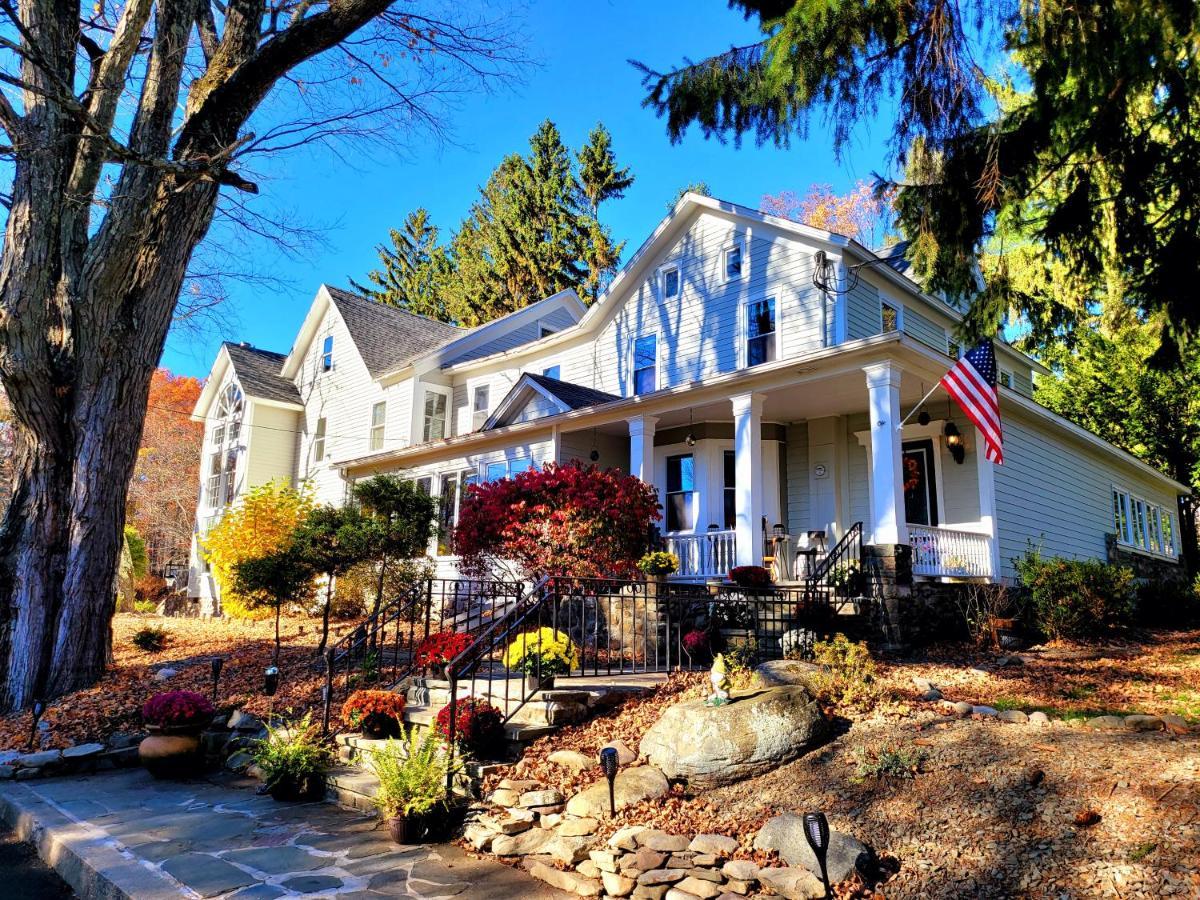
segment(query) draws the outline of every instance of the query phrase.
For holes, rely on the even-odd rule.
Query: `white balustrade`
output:
[[[909,540],[912,551],[912,570],[914,575],[949,577],[990,577],[992,573],[990,542],[989,536],[973,532],[908,524]]]
[[[665,537],[666,549],[679,559],[680,565],[676,576],[689,577],[725,577],[736,564],[735,531],[725,530],[696,534],[670,534]]]

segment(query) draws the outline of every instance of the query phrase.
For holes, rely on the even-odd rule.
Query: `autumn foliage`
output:
[[[235,590],[237,564],[246,560],[264,557],[282,548],[291,538],[298,525],[315,506],[309,490],[293,488],[280,481],[272,481],[252,489],[236,503],[226,509],[221,519],[202,539],[202,545],[220,592],[222,611],[237,618],[265,618],[273,615],[270,605],[274,600],[270,597],[242,597]]]
[[[836,194],[829,184],[813,184],[803,196],[787,190],[763,196],[760,205],[763,212],[800,222],[813,227],[854,238],[872,248],[883,244],[890,218],[890,195],[878,196],[873,185],[861,180],[846,194]]]
[[[146,413],[136,465],[127,496],[128,519],[146,542],[151,572],[160,574],[168,563],[186,564],[195,518],[201,452],[204,430],[204,423],[191,420],[190,415],[202,389],[202,383],[194,378],[175,374],[161,367],[152,376]]]
[[[511,561],[527,576],[554,575],[577,577],[633,577],[637,572],[636,563],[646,551],[651,525],[662,517],[654,488],[615,469],[603,470],[575,462],[567,464],[548,463],[540,469],[530,469],[511,478],[469,487],[463,502],[453,542],[466,572],[483,575]]]

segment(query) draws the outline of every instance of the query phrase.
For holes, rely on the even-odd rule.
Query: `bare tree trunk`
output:
[[[274,651],[273,664],[278,667],[280,657],[280,622],[282,603],[282,599],[275,605],[275,647]]]
[[[333,588],[333,583],[334,579],[332,575],[327,575],[327,580],[326,595],[322,618],[322,635],[316,652],[317,656],[324,652],[328,638]]]

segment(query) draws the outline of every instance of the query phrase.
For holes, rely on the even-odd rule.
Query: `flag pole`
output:
[[[900,422],[897,426],[897,430],[901,430],[904,425],[921,407],[941,385],[940,379],[921,399]]]

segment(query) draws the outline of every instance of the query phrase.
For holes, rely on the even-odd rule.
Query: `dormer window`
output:
[[[680,292],[680,274],[678,266],[664,266],[660,271],[661,296],[663,300],[677,298]]]
[[[330,372],[333,368],[333,335],[324,337],[323,348],[321,359],[321,372]]]
[[[427,390],[425,394],[424,413],[423,440],[427,442],[444,439],[446,435],[446,421],[447,395],[439,391]]]
[[[740,243],[725,249],[723,256],[723,270],[726,281],[732,281],[740,278],[743,273],[743,250]]]
[[[746,336],[745,357],[745,366],[753,366],[773,361],[777,358],[777,335],[774,297],[746,304],[744,308]]]

